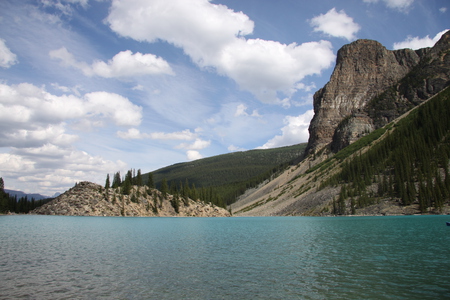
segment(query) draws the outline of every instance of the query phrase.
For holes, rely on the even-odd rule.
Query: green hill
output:
[[[163,179],[167,180],[169,185],[175,184],[179,189],[181,185],[188,183],[189,187],[193,185],[198,189],[207,189],[206,192],[210,194],[207,198],[215,198],[210,195],[212,194],[221,199],[211,202],[223,202],[215,204],[229,204],[235,201],[236,197],[243,193],[247,189],[257,185],[285,168],[288,164],[297,163],[302,156],[306,147],[306,143],[297,145],[271,149],[257,150],[251,150],[243,152],[237,152],[215,156],[184,163],[180,163],[159,169],[151,173],[156,186],[159,188]],[[149,173],[143,175],[144,182],[147,182]]]

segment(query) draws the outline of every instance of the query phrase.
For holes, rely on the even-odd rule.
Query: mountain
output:
[[[344,46],[338,51],[336,65],[329,82],[314,95],[314,116],[309,127],[310,135],[307,152],[316,153],[326,147],[335,153],[368,133],[383,126],[440,91],[450,83],[450,58],[448,54],[450,46],[450,30],[436,44],[433,48],[427,48],[414,51],[410,49],[390,51],[378,42],[370,40],[359,40]]]
[[[297,163],[302,156],[307,144],[300,144],[291,146],[269,149],[264,149],[230,153],[197,160],[191,162],[181,163],[166,167],[152,172],[153,180],[158,188],[164,178],[170,183],[174,183],[179,186],[180,184],[185,185],[187,180],[190,186],[195,185],[196,188],[212,188],[215,193],[219,194],[225,203],[229,204],[235,201],[236,197],[244,192],[249,188],[255,186],[285,169],[287,165]],[[149,173],[143,175],[144,182],[147,182]]]
[[[202,159],[192,162],[176,164],[151,173],[154,180],[160,190],[136,185],[126,188],[127,177],[132,182],[130,170],[119,188],[106,188],[90,182],[81,182],[71,189],[60,195],[50,202],[32,211],[33,214],[59,215],[94,216],[198,216],[202,217],[221,216],[231,216],[227,210],[217,205],[224,206],[222,199],[217,200],[217,194],[222,192],[226,195],[231,194],[235,197],[239,191],[244,191],[248,187],[259,183],[285,168],[288,163],[292,163],[303,155],[306,144],[297,145],[273,149],[238,152]],[[142,175],[142,182],[148,182],[149,173]],[[172,195],[161,191],[168,188],[170,184]],[[192,186],[186,187],[186,180]]]
[[[33,198],[36,200],[40,200],[44,199],[51,198],[51,197],[35,193],[30,194],[22,192],[23,191],[18,191],[6,189],[3,190],[11,196],[17,196],[18,199],[23,197],[27,197],[28,200],[30,200]]]
[[[89,182],[80,182],[73,187],[50,202],[43,205],[30,212],[33,214],[54,215],[81,216],[185,216],[208,217],[226,217],[231,215],[227,210],[214,205],[174,195],[164,194],[163,192],[143,186],[132,186],[125,196],[122,188],[105,188],[97,184]]]
[[[309,128],[310,136],[305,159],[270,181],[246,192],[231,208],[235,215],[311,215],[444,213],[449,211],[450,184],[449,167],[449,152],[450,127],[448,123],[450,102],[449,98],[450,72],[450,32],[447,32],[434,47],[415,51],[406,49],[394,51],[386,50],[378,41],[360,40],[345,46],[339,50],[335,69],[329,82],[314,95],[315,115]]]

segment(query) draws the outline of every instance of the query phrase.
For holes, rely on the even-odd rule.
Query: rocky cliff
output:
[[[213,205],[190,199],[184,199],[170,195],[163,196],[161,192],[155,189],[150,189],[146,187],[133,186],[129,195],[122,195],[119,190],[111,188],[107,189],[97,184],[89,182],[80,182],[72,188],[54,199],[54,200],[38,208],[30,213],[34,214],[79,216],[184,216],[207,217],[227,217],[231,215],[227,210]]]
[[[314,115],[309,128],[310,135],[307,153],[315,153],[327,145],[334,153],[373,130],[383,126],[405,112],[441,90],[450,83],[450,32],[447,32],[434,47],[414,51],[410,49],[390,51],[378,42],[371,40],[359,40],[344,46],[338,51],[336,65],[329,82],[314,95]]]

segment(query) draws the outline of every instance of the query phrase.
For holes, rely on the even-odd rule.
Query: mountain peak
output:
[[[310,137],[308,143],[307,153],[315,153],[324,147],[328,146],[335,152],[350,144],[365,134],[381,127],[406,110],[392,111],[393,117],[386,117],[381,121],[369,113],[369,103],[388,89],[395,86],[409,73],[416,67],[429,61],[432,52],[436,58],[444,50],[449,48],[450,32],[447,32],[432,49],[423,49],[415,51],[410,49],[389,50],[377,41],[365,39],[358,40],[344,46],[338,51],[335,68],[328,83],[314,94],[314,116],[309,126]],[[444,70],[439,77],[443,83],[436,89],[436,93],[448,83],[448,64],[444,64]],[[388,105],[395,107],[399,106],[398,102],[405,102],[401,99],[390,99]],[[415,99],[416,103],[411,104],[407,103],[408,109],[415,105],[419,104],[420,100]],[[426,99],[434,93],[428,93],[422,100]]]

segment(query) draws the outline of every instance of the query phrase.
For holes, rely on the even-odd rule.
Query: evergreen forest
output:
[[[202,159],[190,162],[176,164],[142,175],[145,181],[148,176],[152,176],[156,187],[160,189],[163,180],[166,180],[170,186],[175,186],[179,189],[184,189],[189,188],[193,194],[203,201],[210,202],[219,206],[224,207],[236,201],[236,199],[248,189],[256,186],[263,182],[272,178],[285,170],[287,166],[297,164],[302,159],[307,143],[271,149],[264,149],[230,153]]]
[[[361,208],[387,200],[397,201],[399,205],[407,206],[417,203],[421,214],[433,211],[439,212],[445,203],[450,202],[450,180],[449,167],[450,145],[450,87],[443,91],[399,120],[375,131],[340,151],[333,157],[314,167],[311,171],[319,169],[324,170],[337,162],[342,162],[340,171],[328,180],[322,183],[322,187],[330,186],[341,186],[339,197],[333,201],[334,214],[353,214],[357,208]],[[366,152],[362,148],[369,145]]]
[[[17,196],[12,196],[5,192],[4,187],[4,180],[0,176],[0,214],[11,213],[27,213],[36,208],[54,199],[52,198],[37,200],[33,198],[29,199],[27,196],[18,198]]]

